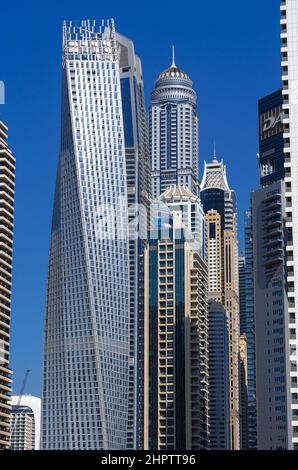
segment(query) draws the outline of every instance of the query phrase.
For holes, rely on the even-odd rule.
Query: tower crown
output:
[[[161,72],[156,82],[156,86],[160,80],[169,79],[174,81],[175,80],[184,80],[188,81],[190,86],[192,86],[192,82],[189,76],[189,75],[176,65],[175,60],[175,50],[173,45],[172,48],[172,62],[170,67],[165,70]]]

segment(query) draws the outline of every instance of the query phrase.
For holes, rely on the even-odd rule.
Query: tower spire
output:
[[[213,162],[217,162],[216,148],[216,144],[214,141],[213,159]]]
[[[172,45],[172,65],[170,66],[175,67],[176,67],[175,60],[175,47],[176,46]]]

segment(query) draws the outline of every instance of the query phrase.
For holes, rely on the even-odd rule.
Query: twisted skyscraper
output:
[[[96,22],[84,21],[80,24],[64,23],[63,36],[61,145],[56,184],[49,263],[45,332],[42,423],[42,447],[50,449],[122,449],[126,447],[127,430],[129,346],[129,263],[127,189],[124,134],[121,99],[119,51],[113,22],[98,26]]]

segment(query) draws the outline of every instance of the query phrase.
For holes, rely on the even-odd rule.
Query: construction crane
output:
[[[21,404],[22,397],[23,397],[26,385],[30,371],[30,369],[27,369],[24,376],[21,387],[18,399],[16,406],[19,407]],[[12,428],[11,429],[11,435],[12,437],[16,424],[17,420],[17,416],[15,420],[14,419],[14,424]]]

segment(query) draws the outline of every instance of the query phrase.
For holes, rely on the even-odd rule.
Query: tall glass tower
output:
[[[80,24],[65,22],[63,28],[61,147],[57,176],[53,215],[46,306],[42,414],[42,449],[125,449],[127,436],[129,342],[129,263],[127,189],[119,62],[119,53],[113,21],[99,24],[83,20]]]
[[[143,448],[143,328],[144,306],[144,252],[149,225],[149,213],[151,189],[150,168],[150,159],[143,78],[140,58],[136,55],[133,42],[124,36],[116,33],[117,42],[120,47],[120,72],[121,92],[124,128],[128,204],[129,210],[129,260],[130,282],[130,348],[128,418],[127,439],[127,448]]]
[[[209,382],[208,359],[208,314],[207,310],[208,280],[207,266],[200,253],[200,243],[193,237],[188,227],[184,225],[180,208],[168,207],[168,214],[162,215],[163,203],[156,219],[156,229],[152,231],[148,246],[145,252],[145,293],[146,291],[144,341],[145,345],[144,388],[144,424],[145,450],[205,450],[209,448]]]
[[[160,74],[156,82],[151,97],[149,136],[150,134],[151,165],[152,194],[155,199],[171,185],[186,185],[193,193],[198,194],[198,117],[196,105],[196,93],[193,89],[191,80],[187,74],[176,66],[173,49],[173,58],[171,66]]]

